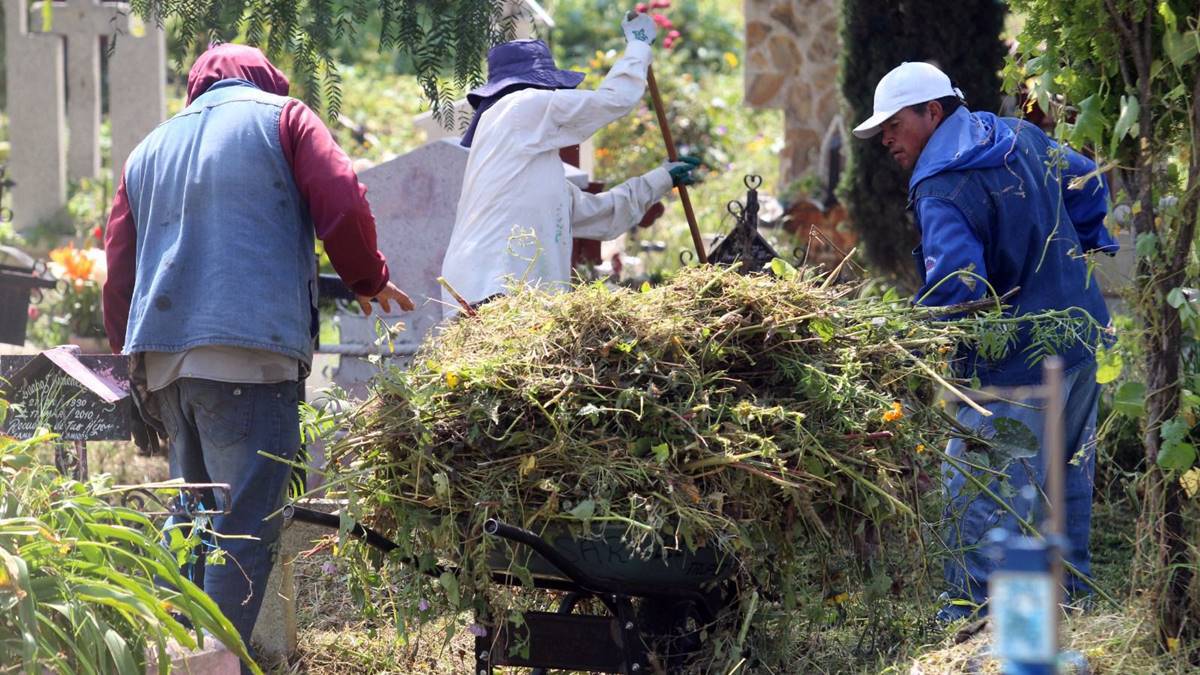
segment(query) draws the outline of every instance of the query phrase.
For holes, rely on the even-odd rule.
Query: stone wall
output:
[[[839,98],[837,80],[837,62],[840,49],[837,0],[744,0],[746,25],[745,100],[750,107],[783,109],[785,113],[785,146],[781,158],[781,176],[784,185],[810,172],[819,173],[820,148],[827,131],[839,112]]]

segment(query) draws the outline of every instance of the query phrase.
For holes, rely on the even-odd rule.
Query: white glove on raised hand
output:
[[[657,35],[657,26],[648,14],[631,12],[632,18],[628,14],[622,22],[622,28],[628,43],[641,42],[649,45],[654,43]]]

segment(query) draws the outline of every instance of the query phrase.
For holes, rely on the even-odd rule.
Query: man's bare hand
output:
[[[415,306],[409,296],[389,281],[379,293],[373,296],[357,295],[357,300],[364,314],[368,316],[372,314],[371,300],[378,301],[384,313],[391,312],[391,302],[395,301],[401,310],[412,311]]]

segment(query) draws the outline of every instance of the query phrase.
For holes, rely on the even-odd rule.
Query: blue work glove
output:
[[[630,12],[622,22],[622,28],[628,43],[641,42],[650,45],[654,43],[657,35],[657,26],[651,17],[647,14]]]
[[[676,162],[667,162],[663,165],[668,171],[672,179],[673,187],[692,185],[697,181],[691,173],[700,166],[702,162],[699,158],[691,156],[680,156]]]

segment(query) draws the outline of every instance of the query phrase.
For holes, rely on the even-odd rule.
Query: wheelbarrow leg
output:
[[[475,636],[475,675],[493,675],[493,669],[491,659],[492,636]],[[489,624],[480,624],[483,625],[491,625]]]
[[[561,615],[567,615],[571,613],[578,602],[583,599],[590,596],[591,594],[575,592],[569,592],[564,596],[557,609],[557,613]],[[547,668],[535,668],[531,670],[530,675],[547,675]]]
[[[621,636],[621,645],[623,649],[626,668],[626,675],[642,675],[649,672],[649,665],[645,647],[635,619],[635,613],[630,599],[623,597],[613,597]]]

